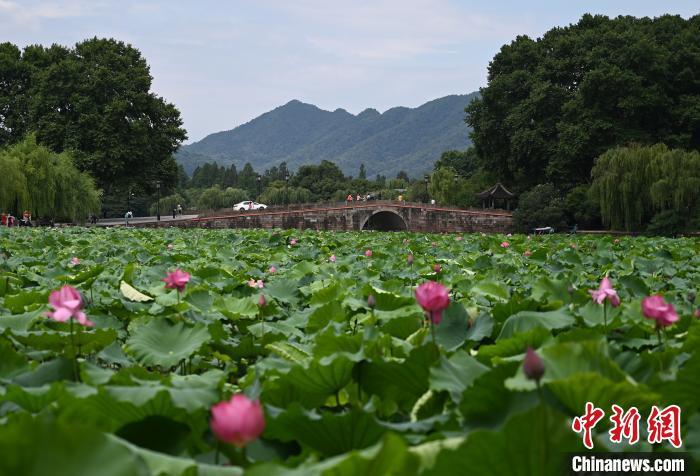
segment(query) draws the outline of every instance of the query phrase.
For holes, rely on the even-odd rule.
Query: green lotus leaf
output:
[[[136,333],[132,334],[126,343],[124,349],[126,353],[134,357],[141,365],[158,366],[165,368],[173,367],[199,350],[211,337],[206,325],[200,323],[192,325],[188,325],[183,322],[172,324],[165,319],[153,319],[138,328]]]
[[[565,307],[555,311],[544,312],[522,311],[509,317],[504,324],[499,335],[498,340],[511,337],[517,334],[528,331],[534,328],[539,327],[549,330],[563,329],[571,326],[575,323],[575,319]]]

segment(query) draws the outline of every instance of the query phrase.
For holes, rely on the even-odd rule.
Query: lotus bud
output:
[[[535,380],[538,384],[542,377],[545,372],[545,369],[543,361],[531,347],[528,347],[526,353],[523,365],[523,369],[526,377],[531,380]]]
[[[367,299],[367,304],[370,308],[374,308],[376,305],[376,299],[374,295],[372,294],[370,294]]]

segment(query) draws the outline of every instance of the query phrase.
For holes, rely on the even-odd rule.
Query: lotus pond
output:
[[[1,229],[0,238],[0,475],[302,475],[565,474],[567,453],[584,451],[583,435],[571,429],[575,417],[583,415],[589,401],[606,414],[590,431],[595,451],[700,452],[700,321],[696,316],[700,278],[700,241],[696,239],[566,236],[440,235],[279,231],[74,229]],[[221,440],[212,429],[212,406],[241,393],[262,405],[265,430],[237,446]],[[679,406],[681,447],[648,438],[647,415],[671,405]],[[610,437],[612,406],[638,409],[641,416],[639,442],[613,442]],[[448,288],[450,303],[434,325],[416,300],[416,286],[434,280]],[[57,305],[49,306],[49,294],[65,285],[77,289],[89,327],[72,318],[59,323]],[[642,311],[642,299],[658,294],[674,307],[679,320],[661,326]],[[590,294],[607,274],[620,305],[594,302]],[[532,348],[545,373],[536,379],[522,367],[527,348]],[[191,277],[167,288],[163,278],[178,269]]]

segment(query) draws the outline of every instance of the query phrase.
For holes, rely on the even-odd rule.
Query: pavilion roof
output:
[[[492,187],[482,192],[476,194],[478,198],[497,198],[501,199],[514,198],[517,196],[508,190],[499,182]]]

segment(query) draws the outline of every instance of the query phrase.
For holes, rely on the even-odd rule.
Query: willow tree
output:
[[[683,228],[695,226],[700,218],[700,153],[694,151],[672,150],[662,144],[644,147],[637,145],[612,149],[606,152],[597,159],[592,171],[593,182],[590,193],[599,201],[603,223],[610,228],[637,231],[645,229],[655,216],[672,214],[677,217]]]
[[[296,187],[272,186],[267,188],[266,188],[260,198],[260,202],[270,205],[296,204],[301,203],[307,203],[311,201],[311,193],[308,189],[301,187]]]
[[[0,212],[6,213],[13,210],[18,213],[19,205],[27,201],[27,183],[26,178],[22,170],[22,162],[15,157],[0,153],[0,171],[2,175],[2,179],[0,179]]]
[[[34,135],[29,135],[21,142],[0,151],[0,169],[3,173],[3,186],[0,192],[0,206],[19,212],[26,209],[31,211],[34,217],[44,217],[54,219],[65,219],[82,222],[92,213],[98,213],[100,206],[100,195],[91,176],[76,169],[72,155],[68,152],[57,154],[44,147],[37,144]]]

